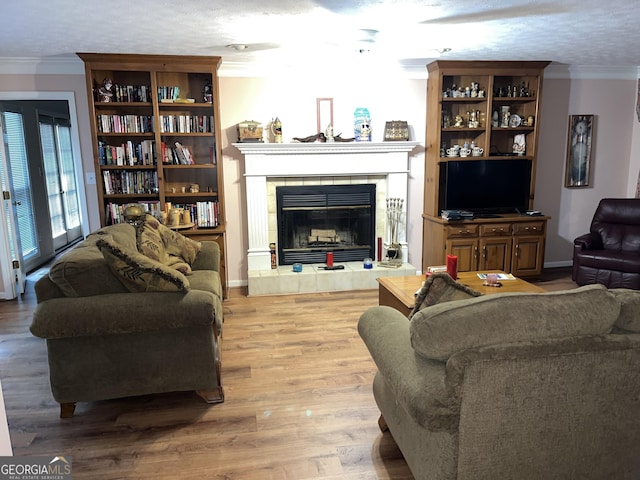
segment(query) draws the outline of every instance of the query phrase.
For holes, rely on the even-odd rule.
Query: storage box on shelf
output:
[[[532,209],[535,190],[535,177],[543,72],[547,62],[436,61],[428,64],[426,149],[425,160],[425,187],[423,229],[423,271],[430,265],[442,264],[447,254],[459,255],[459,271],[493,268],[504,270],[519,276],[538,276],[542,270],[546,224],[548,217],[523,217],[517,210],[500,212],[491,219],[449,221],[441,217],[442,208],[460,208],[459,206],[444,206],[446,178],[444,165],[450,162],[462,162],[461,169],[469,161],[504,161],[525,159],[531,161],[531,175],[528,201],[523,210]],[[499,196],[502,192],[494,190],[483,193],[488,196]],[[487,202],[493,206],[498,202]]]
[[[140,204],[151,213],[167,220],[167,224],[193,239],[216,240],[221,246],[221,274],[225,298],[227,296],[224,198],[220,141],[219,93],[217,72],[221,57],[79,53],[85,65],[96,169],[101,225],[123,222],[122,210],[132,203]],[[171,224],[171,208],[188,212],[179,216],[179,223]]]

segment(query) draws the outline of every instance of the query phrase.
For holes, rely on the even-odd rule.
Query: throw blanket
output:
[[[186,275],[191,273],[191,265],[194,261],[201,248],[201,243],[190,239],[176,231],[172,230],[161,223],[153,215],[146,215],[143,223],[138,227],[137,236],[138,251],[144,255],[165,265],[173,268]]]

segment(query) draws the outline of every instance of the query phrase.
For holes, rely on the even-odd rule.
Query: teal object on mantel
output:
[[[369,110],[366,108],[360,107],[355,109],[354,116],[354,133],[355,141],[362,142],[370,142],[372,138],[371,134],[370,115]]]

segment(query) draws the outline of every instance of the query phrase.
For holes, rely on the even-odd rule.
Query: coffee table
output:
[[[421,287],[425,279],[424,275],[413,275],[411,276],[381,277],[377,278],[379,285],[379,305],[390,306],[407,315],[411,312],[415,304],[415,294]],[[511,292],[519,292],[542,293],[546,290],[519,278],[501,281],[502,287],[491,287],[483,285],[483,280],[478,277],[478,271],[471,272],[459,272],[457,281],[471,288],[484,294],[491,294]],[[481,273],[504,273],[504,272],[496,270],[488,270]]]

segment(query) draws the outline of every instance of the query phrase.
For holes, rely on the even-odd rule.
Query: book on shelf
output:
[[[170,100],[174,101],[179,98],[180,90],[180,86],[158,86],[157,89],[158,96],[158,100],[162,103],[163,100]]]
[[[104,142],[99,142],[98,149],[99,160],[101,165],[130,166],[135,166],[156,165],[157,157],[154,140],[145,140],[141,142],[128,141],[119,145],[109,145]]]
[[[119,204],[120,203],[109,202],[106,206],[105,210],[107,222],[109,224],[125,223],[124,211],[128,206],[137,205],[141,206],[145,212],[154,216],[157,218],[161,218],[160,207],[160,201],[138,201],[136,202],[131,202]]]
[[[210,163],[213,165],[217,165],[216,151],[215,144],[210,147]]]
[[[178,161],[177,163],[184,165],[190,164],[189,163],[184,152],[183,145],[179,142],[175,142],[175,156],[177,157]]]
[[[196,215],[195,217],[198,228],[213,228],[219,226],[219,218],[218,201],[209,201],[207,202],[196,202]]]
[[[186,165],[190,165],[194,164],[193,158],[190,150],[179,142],[175,142],[175,150],[174,148],[175,153],[174,157],[178,159],[178,164]]]
[[[158,194],[158,183],[157,172],[154,170],[128,170],[124,171],[120,170],[104,170],[103,175],[104,194],[108,195],[117,194]]]
[[[175,115],[161,115],[160,129],[161,133],[213,133],[213,116],[207,115]]]

